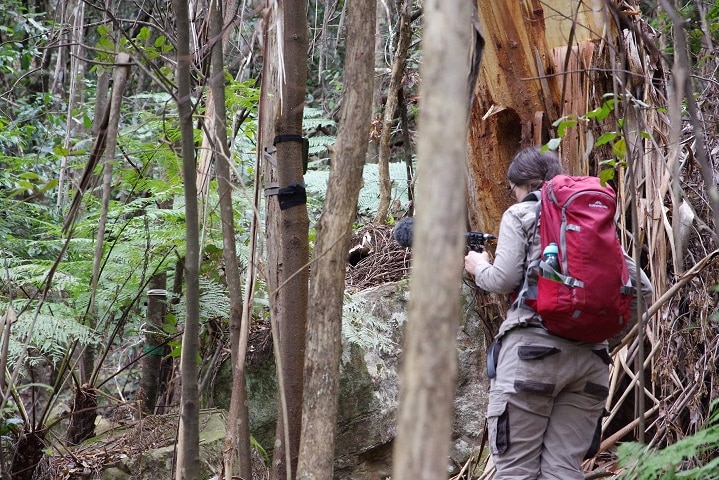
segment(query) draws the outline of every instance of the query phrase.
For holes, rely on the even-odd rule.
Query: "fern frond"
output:
[[[200,278],[200,290],[199,313],[201,322],[216,318],[228,319],[230,314],[230,304],[227,292],[226,287],[220,283],[212,280]],[[179,303],[175,309],[179,323],[184,323],[186,319],[186,297],[182,297]]]
[[[316,155],[327,152],[329,147],[335,143],[337,137],[325,135],[319,135],[317,136],[309,137],[308,141],[309,145],[309,155]]]
[[[98,333],[80,323],[74,318],[62,314],[74,312],[57,305],[53,309],[53,314],[41,313],[37,314],[31,336],[30,331],[35,313],[30,309],[19,315],[17,320],[12,326],[10,341],[8,345],[8,356],[9,364],[15,367],[26,341],[34,354],[30,358],[31,363],[46,359],[52,363],[56,363],[61,361],[75,341],[83,345],[99,345],[103,339]]]
[[[707,427],[662,449],[648,448],[641,444],[634,442],[628,442],[619,446],[617,453],[620,464],[628,468],[619,478],[629,480],[650,480],[666,478],[699,479],[715,478],[708,474],[715,474],[719,461],[710,453],[719,448],[719,426],[718,422],[719,400],[713,400],[711,407],[712,412]],[[688,459],[693,459],[693,464],[699,466],[692,468],[682,467]],[[701,465],[707,455],[712,459]]]
[[[343,345],[342,362],[347,363],[350,359],[350,348],[343,348],[354,344],[365,350],[372,350],[384,353],[392,352],[397,346],[393,338],[393,332],[398,325],[396,321],[385,322],[371,314],[367,300],[358,296],[346,295],[343,307],[342,336],[345,341]]]

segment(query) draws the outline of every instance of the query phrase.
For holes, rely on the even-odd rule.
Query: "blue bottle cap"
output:
[[[546,246],[543,252],[543,255],[549,255],[551,254],[558,255],[558,248],[557,244],[552,242]]]

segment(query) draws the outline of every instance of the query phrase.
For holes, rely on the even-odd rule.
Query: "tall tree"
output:
[[[199,398],[197,374],[197,359],[199,352],[199,261],[200,263],[198,207],[196,184],[196,169],[192,114],[191,79],[190,64],[191,66],[189,10],[187,0],[172,0],[176,17],[177,39],[177,65],[176,69],[177,89],[176,97],[181,135],[181,147],[183,169],[186,231],[186,249],[184,269],[186,282],[186,316],[182,341],[181,368],[182,385],[177,460],[175,475],[176,480],[194,480],[200,478],[199,437]]]
[[[305,367],[302,431],[297,474],[297,479],[332,479],[340,370],[342,313],[347,258],[368,143],[372,108],[374,44],[373,38],[376,0],[355,0],[347,6],[346,47],[343,96],[338,133],[322,215],[316,225],[317,239],[314,250],[310,289]]]
[[[107,107],[108,122],[106,130],[101,134],[104,138],[104,148],[102,186],[101,212],[96,237],[90,291],[90,299],[86,314],[86,321],[92,328],[96,328],[98,315],[95,302],[102,265],[105,259],[104,252],[106,228],[110,199],[112,191],[112,175],[115,158],[123,95],[130,71],[130,56],[121,52],[116,59],[117,65],[113,77],[113,86],[110,104]],[[81,353],[80,369],[82,385],[77,385],[73,407],[74,412],[68,428],[68,436],[73,443],[78,443],[92,435],[94,431],[97,402],[97,395],[94,390],[95,352],[91,345],[87,345]],[[87,173],[92,174],[92,168],[88,167]],[[78,194],[77,199],[82,197]]]
[[[208,109],[213,112],[211,136],[215,161],[222,227],[223,247],[223,258],[225,265],[225,274],[230,300],[230,328],[231,360],[233,367],[233,378],[223,464],[225,478],[230,479],[238,474],[243,478],[252,478],[248,404],[245,385],[244,366],[245,351],[241,347],[241,338],[248,327],[242,325],[242,295],[239,266],[236,250],[233,201],[233,189],[230,166],[232,161],[227,135],[227,118],[225,102],[225,75],[223,47],[223,2],[214,0],[209,3],[209,32],[211,48],[210,76],[209,83],[213,108]]]
[[[303,178],[305,146],[302,129],[307,73],[308,26],[306,18],[307,4],[306,0],[296,0],[282,3],[269,1],[268,16],[276,9],[273,19],[276,25],[273,34],[279,35],[276,44],[265,42],[266,62],[269,47],[275,45],[282,54],[278,61],[276,91],[267,91],[272,84],[264,74],[262,88],[266,94],[278,97],[272,112],[263,112],[274,116],[274,136],[268,139],[266,130],[262,133],[263,148],[270,152],[272,144],[276,146],[276,162],[267,163],[266,186],[270,188],[266,203],[268,284],[270,292],[270,311],[278,372],[280,396],[277,435],[274,452],[272,478],[279,479],[294,478],[300,439],[306,318],[308,298],[309,223]]]
[[[428,0],[425,4],[425,22],[422,41],[423,49],[422,77],[418,139],[418,174],[420,179],[416,201],[416,219],[413,240],[413,263],[410,284],[410,300],[401,373],[400,399],[392,476],[393,480],[434,480],[446,477],[450,442],[457,366],[456,340],[460,307],[461,264],[464,243],[465,195],[465,161],[467,146],[469,52],[471,43],[469,3],[463,0]]]
[[[71,145],[71,139],[75,129],[73,118],[73,110],[82,98],[82,80],[85,76],[85,70],[83,29],[85,9],[83,1],[74,6],[72,1],[69,6],[63,9],[63,14],[69,16],[67,23],[72,25],[72,28],[66,29],[62,36],[71,37],[62,42],[65,46],[61,48],[70,50],[69,60],[70,66],[67,105],[67,113],[66,128],[63,146],[69,153]],[[58,210],[62,211],[67,197],[67,191],[66,181],[68,157],[63,155],[58,177],[57,199],[56,203]],[[97,92],[96,104],[100,109],[96,113],[95,118],[100,118],[106,101],[107,88],[102,90],[98,88]],[[103,78],[109,81],[109,74],[105,73]],[[58,55],[59,61],[64,55]],[[58,61],[58,67],[62,64]]]

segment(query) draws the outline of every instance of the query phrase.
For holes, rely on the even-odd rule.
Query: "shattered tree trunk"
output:
[[[653,49],[643,45],[644,33],[649,27],[641,24],[634,12],[615,12],[604,3],[592,11],[583,3],[565,0],[553,0],[535,4],[528,2],[514,3],[492,0],[478,3],[480,20],[486,39],[486,46],[470,119],[470,153],[468,157],[468,198],[470,227],[495,234],[503,211],[512,203],[507,189],[506,170],[514,154],[523,147],[543,144],[557,135],[552,123],[566,115],[585,115],[605,102],[604,93],[629,92],[648,104],[665,106],[662,66]],[[578,175],[598,174],[600,161],[612,158],[611,145],[593,149],[594,140],[603,133],[617,129],[617,118],[635,118],[626,142],[637,147],[628,152],[637,169],[638,182],[650,182],[638,195],[650,213],[654,205],[661,206],[663,193],[670,187],[666,178],[662,179],[665,161],[656,148],[643,148],[638,137],[638,130],[667,134],[666,121],[653,109],[629,112],[629,105],[621,105],[603,122],[582,123],[568,130],[561,142],[559,152],[565,172]],[[638,239],[660,258],[667,258],[667,243],[660,216],[641,213],[639,230],[646,236]],[[651,266],[652,277],[662,284],[666,276],[662,261]],[[618,181],[620,197],[627,207],[630,196],[623,183]]]
[[[506,170],[514,154],[523,147],[543,144],[559,135],[552,123],[568,115],[584,116],[604,103],[609,93],[616,102],[610,115],[601,121],[580,122],[562,136],[559,151],[564,171],[577,175],[599,175],[601,161],[614,158],[633,168],[635,182],[629,182],[626,167],[617,169],[614,181],[622,207],[622,236],[627,251],[639,260],[632,239],[649,254],[641,264],[652,280],[656,299],[667,289],[667,259],[683,256],[672,249],[671,235],[679,219],[667,219],[663,213],[665,198],[681,179],[669,175],[671,168],[666,141],[669,136],[668,119],[661,109],[666,106],[666,78],[661,56],[654,44],[655,32],[642,20],[640,12],[613,0],[590,3],[562,0],[506,2],[499,0],[477,1],[480,22],[486,43],[483,60],[470,115],[470,140],[468,160],[468,207],[470,228],[496,234],[502,213],[511,203],[507,187]],[[594,145],[596,139],[606,132],[617,132],[626,143],[626,155],[617,159],[612,150],[613,142],[600,146]],[[501,297],[491,296],[483,302],[487,318],[500,323],[507,306]],[[623,397],[613,407],[609,420],[622,405]],[[635,207],[638,213],[633,222],[631,212]],[[614,368],[613,374],[623,375],[621,369]],[[657,331],[651,321],[648,329]]]
[[[523,147],[542,144],[550,139],[551,123],[566,113],[586,113],[589,87],[586,73],[576,69],[578,61],[590,61],[594,47],[588,28],[576,28],[569,66],[574,73],[559,75],[565,63],[556,64],[557,56],[566,55],[571,19],[578,2],[565,0],[542,3],[489,0],[478,2],[479,17],[486,43],[470,121],[469,189],[470,223],[483,231],[495,231],[504,210],[510,203],[505,174],[513,155]],[[562,145],[562,159],[565,169],[574,173],[586,173],[586,164],[582,162],[582,137]],[[578,21],[585,25],[596,26],[592,31],[601,32],[602,13],[584,11]],[[563,12],[567,15],[553,14],[550,20],[543,15],[552,11]]]

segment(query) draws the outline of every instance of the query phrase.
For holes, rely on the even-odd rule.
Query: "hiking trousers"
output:
[[[608,393],[608,369],[609,357],[605,348],[600,344],[589,345],[557,337],[538,327],[519,327],[511,330],[500,339],[499,352],[495,351],[496,375],[491,380],[487,414],[490,449],[496,469],[494,480],[584,480],[581,464],[590,448],[598,446],[600,423]]]

